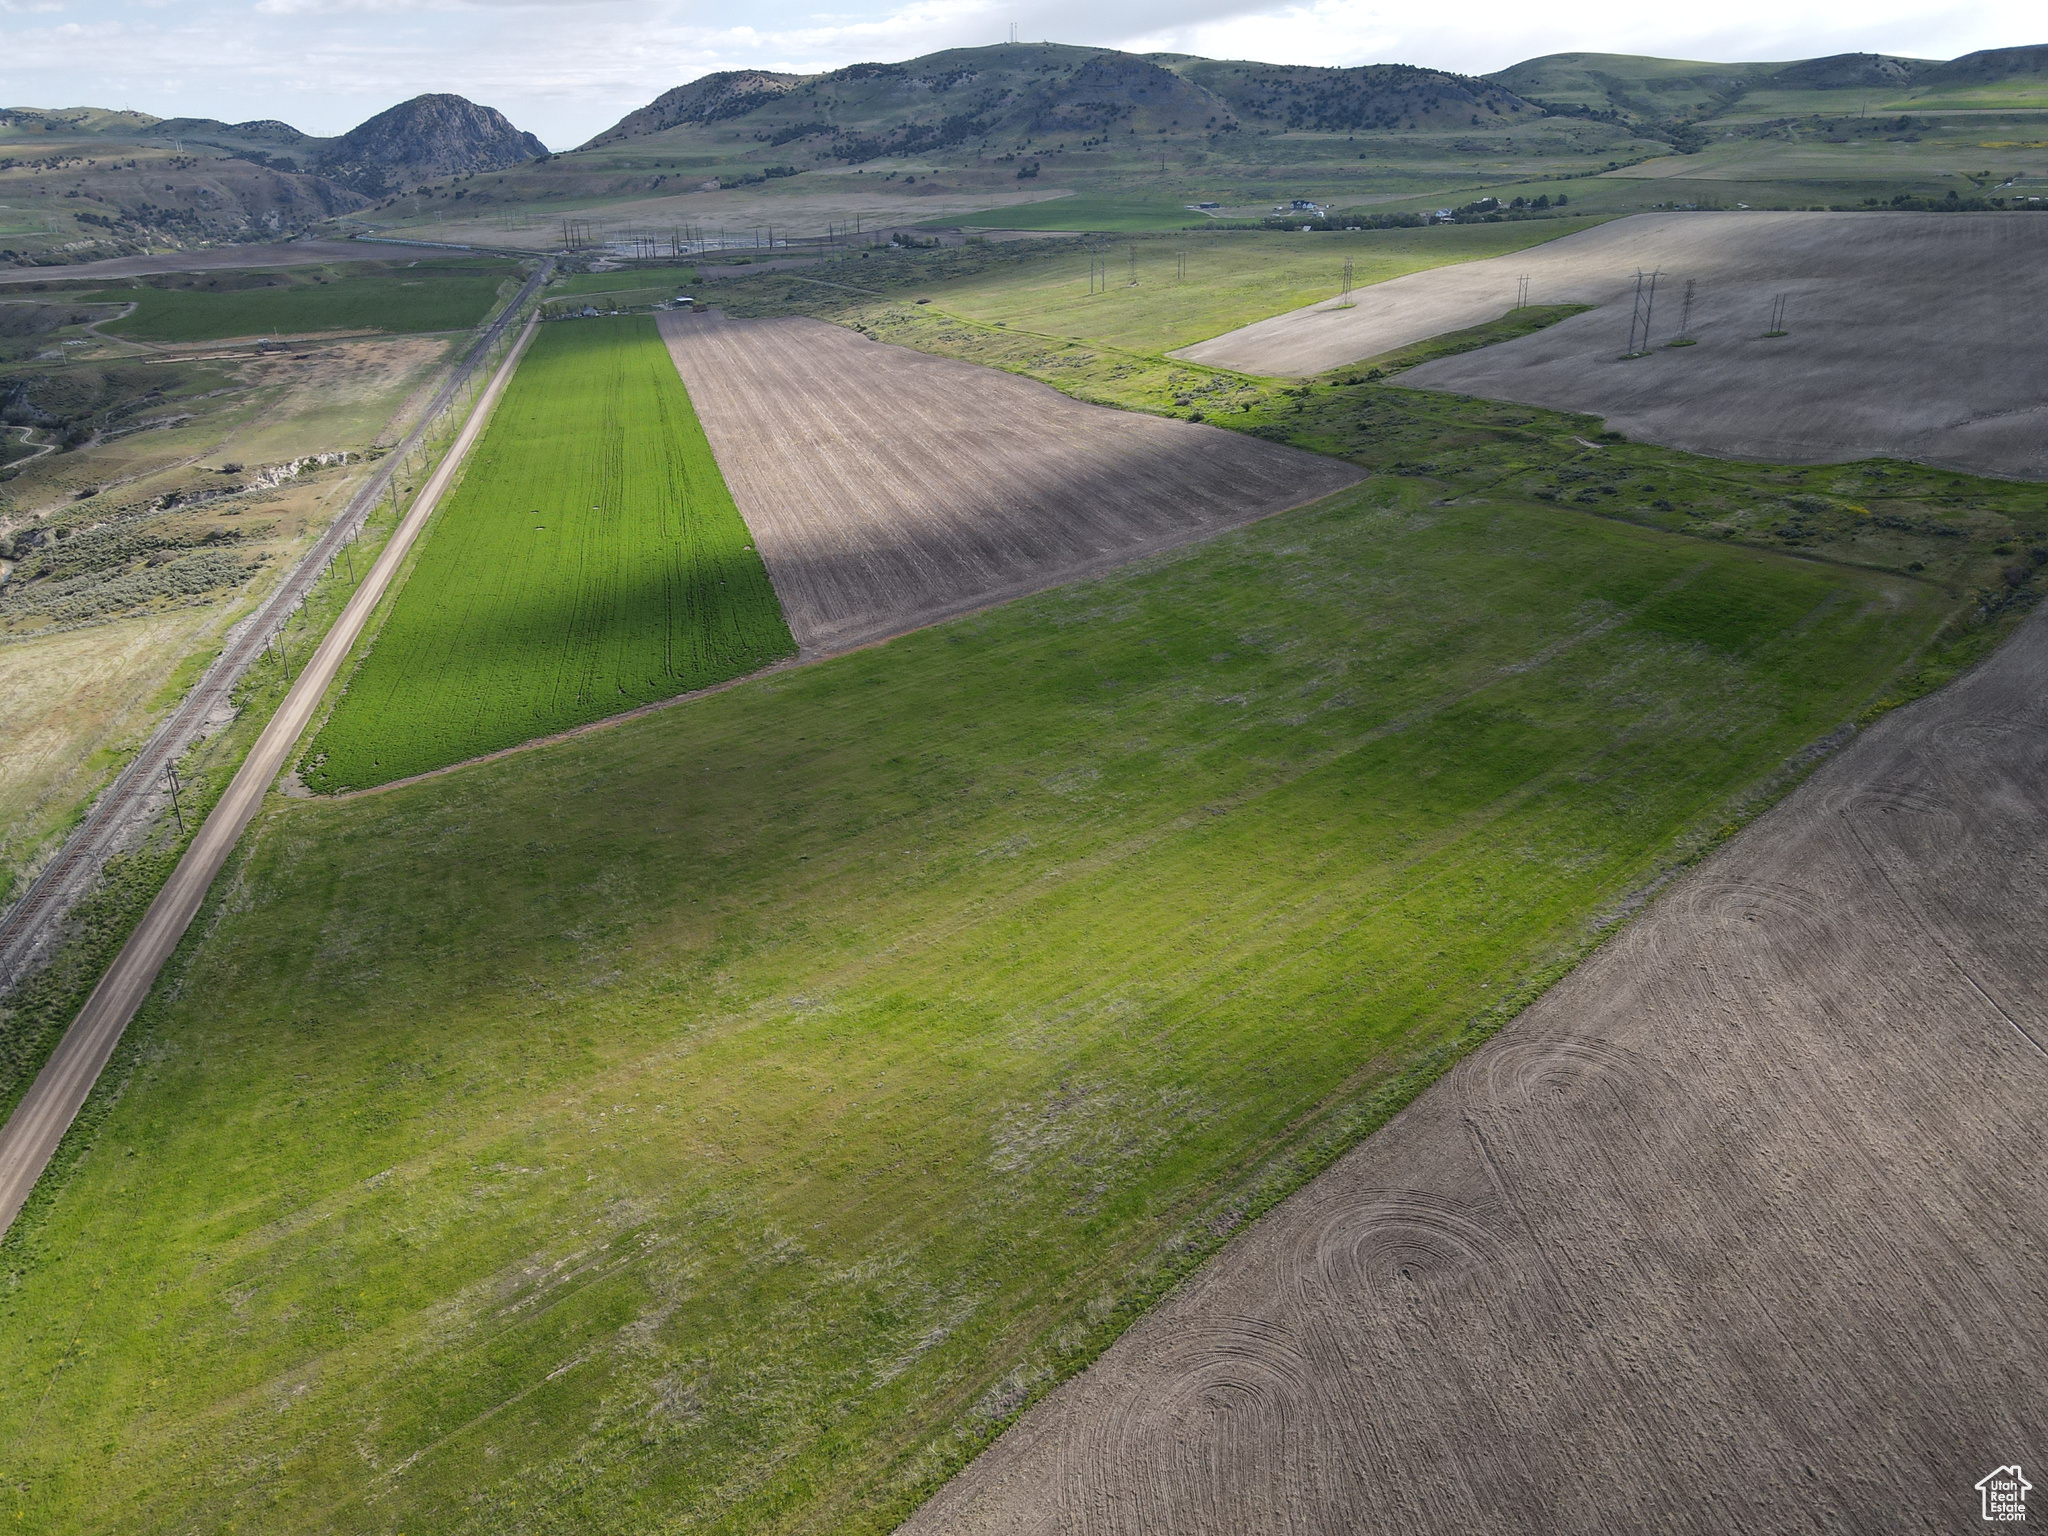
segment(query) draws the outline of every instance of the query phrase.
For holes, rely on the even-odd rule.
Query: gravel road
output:
[[[325,691],[476,437],[534,328],[531,318],[473,409],[464,427],[333,626],[304,664],[297,680],[171,875],[0,1133],[0,1232],[12,1222],[90,1092],[125,1028],[204,899],[206,892],[289,757]],[[235,673],[260,651],[265,629],[251,628],[224,657],[92,813],[124,794],[150,794],[156,769],[148,768],[160,744],[174,742],[179,724],[245,646]],[[545,264],[456,370],[414,436],[421,434],[524,301],[546,280]],[[394,468],[416,444],[410,437],[363,489],[327,538],[367,514]],[[318,573],[310,556],[292,581]],[[275,610],[279,622],[290,610],[287,604]]]
[[[47,955],[71,906],[91,887],[104,863],[162,808],[164,772],[202,736],[233,717],[232,691],[349,539],[353,539],[407,456],[414,451],[513,317],[540,287],[551,267],[536,273],[472,346],[435,395],[411,432],[378,466],[282,584],[247,618],[233,628],[221,653],[182,702],[158,728],[134,760],[99,797],[60,850],[0,918],[0,987],[11,985]]]

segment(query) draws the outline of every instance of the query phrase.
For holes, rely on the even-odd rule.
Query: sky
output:
[[[0,0],[0,104],[123,107],[160,115],[282,119],[307,132],[330,136],[411,95],[447,90],[493,106],[556,149],[574,147],[664,90],[714,70],[747,67],[805,72],[1003,41],[1012,22],[1024,39],[1331,66],[1393,61],[1479,74],[1545,53],[1590,50],[1729,61],[1793,59],[1860,50],[1942,59],[1979,49],[2048,42],[2038,0],[1732,0],[1692,7],[1586,0],[1554,10],[1501,0],[1432,5],[1354,0],[849,0],[830,10],[796,0],[714,5],[698,0]]]

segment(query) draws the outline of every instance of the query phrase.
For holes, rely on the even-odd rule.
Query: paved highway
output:
[[[0,1232],[17,1216],[111,1056],[125,1028],[196,913],[219,870],[280,772],[355,640],[482,427],[533,332],[538,319],[531,318],[480,397],[458,437],[362,583],[310,659],[219,802],[4,1128],[0,1128]],[[545,264],[526,291],[534,291],[550,269]],[[387,461],[387,470],[404,456],[396,452]]]

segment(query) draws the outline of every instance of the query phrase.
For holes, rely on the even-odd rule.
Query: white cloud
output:
[[[322,17],[376,16],[425,12],[499,14],[509,11],[550,13],[611,7],[623,9],[619,0],[256,0],[253,11],[265,16]]]

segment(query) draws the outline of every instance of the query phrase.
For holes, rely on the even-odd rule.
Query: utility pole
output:
[[[1347,306],[1351,304],[1354,279],[1354,259],[1347,254],[1343,266],[1343,287],[1341,303]]]
[[[1137,286],[1137,280],[1135,266],[1135,241],[1128,245],[1129,267],[1129,286]]]
[[[165,778],[173,803],[174,812],[181,837],[185,832],[185,825],[182,818],[182,810],[179,800],[180,785],[174,764],[167,764],[165,770]]]

